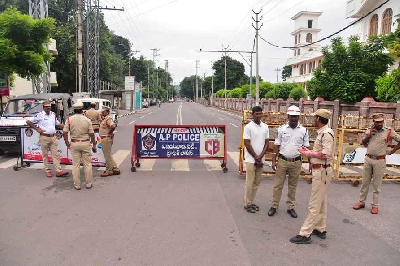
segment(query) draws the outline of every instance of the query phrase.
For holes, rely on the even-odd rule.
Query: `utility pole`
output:
[[[198,67],[199,61],[200,60],[196,60],[196,94],[195,101],[198,102],[198,71],[199,65]]]
[[[203,90],[204,92],[204,96],[205,94],[205,88],[206,90],[205,86],[203,89],[203,84],[205,80],[205,71],[203,74],[203,80],[201,88],[201,98],[203,98]]]
[[[167,101],[169,101],[168,88],[168,60],[165,60],[165,69],[166,77],[165,75],[166,81],[166,87],[167,97]]]
[[[275,69],[274,69],[277,73],[276,79],[277,77],[277,84],[279,80],[279,71],[280,73],[281,69],[277,68]]]
[[[259,15],[262,11],[262,8],[258,13],[253,10],[253,12],[256,16],[256,18],[252,17],[252,18],[256,24],[256,26],[255,27],[252,23],[253,28],[256,30],[256,35],[255,39],[256,43],[256,106],[260,105],[259,104],[259,53],[258,46],[259,30],[263,25],[262,23],[259,27],[259,23],[262,19],[262,15],[259,19]]]
[[[154,71],[157,71],[157,77],[155,80],[154,73],[153,71],[153,86],[155,81],[156,82],[156,86],[154,86],[155,88],[154,92],[156,92],[156,91],[158,87],[158,71],[156,68],[156,58],[161,55],[157,52],[161,50],[160,49],[154,48],[150,49],[153,51],[153,64],[155,69],[157,70]],[[157,92],[157,97],[159,96]]]
[[[44,63],[46,71],[37,78],[33,79],[32,82],[32,92],[35,94],[46,93],[51,92],[50,75],[50,66],[48,61]],[[29,15],[33,17],[34,19],[38,19],[47,18],[48,16],[48,0],[29,0]],[[48,52],[48,45],[46,45],[46,49]]]
[[[150,69],[149,65],[147,69],[148,71],[148,76],[147,91],[147,99],[149,106],[150,104],[149,97],[149,93],[150,79]]]
[[[139,52],[141,51],[136,50],[135,51],[131,51],[130,55],[129,53],[128,64],[128,76],[131,76],[131,56],[132,56],[138,53]]]
[[[252,54],[255,52],[251,51],[248,51],[228,50],[229,45],[228,47],[224,48],[222,49],[224,50],[218,50],[212,51],[208,50],[203,51],[202,49],[198,50],[201,52],[213,52],[224,53],[224,59],[225,57],[224,64],[224,69],[225,75],[224,73],[225,78],[223,79],[225,79],[224,84],[225,82],[225,91],[224,89],[225,95],[225,107],[226,109],[226,104],[227,100],[226,96],[227,92],[227,65],[226,61],[227,57],[227,53],[248,53]]]
[[[83,35],[82,16],[82,12],[83,0],[78,0],[77,7],[77,67],[76,72],[76,87],[77,85],[76,92],[82,93],[82,81],[83,55]]]
[[[224,107],[226,110],[227,106],[227,61],[227,49],[229,48],[229,44],[227,47],[223,47],[224,53],[225,53],[224,58],[224,89],[224,99],[225,97],[224,103]]]

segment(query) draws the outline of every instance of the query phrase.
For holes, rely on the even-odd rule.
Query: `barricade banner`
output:
[[[134,161],[139,162],[139,159],[159,158],[160,159],[197,159],[201,160],[214,159],[223,159],[221,166],[227,172],[226,163],[227,156],[226,147],[226,125],[135,125],[134,129],[132,151],[132,171],[135,171],[134,166]],[[138,163],[135,166],[140,167]]]
[[[39,138],[39,133],[31,128],[21,128],[21,139],[22,157],[24,162],[34,162],[38,163],[43,162],[43,159],[41,150],[41,146]],[[72,164],[72,157],[71,153],[67,148],[63,139],[63,135],[62,130],[56,130],[56,136],[58,148],[58,154],[60,158],[60,164]],[[105,166],[105,159],[102,150],[102,144],[101,139],[98,133],[96,131],[95,136],[97,143],[97,152],[95,153],[92,152],[92,158],[91,158],[93,166]],[[48,155],[49,162],[52,162],[52,157],[50,151]]]

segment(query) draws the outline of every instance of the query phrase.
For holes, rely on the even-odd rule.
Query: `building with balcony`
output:
[[[381,35],[389,34],[390,32],[394,32],[398,25],[397,24],[395,16],[400,14],[400,0],[392,0],[384,4],[387,0],[348,0],[346,10],[346,17],[349,18],[359,19],[367,14],[372,11],[372,13],[367,16],[360,21],[362,22],[355,25],[360,40],[364,42],[367,41],[370,36]],[[397,61],[392,67],[391,69],[400,68],[400,63],[398,59]],[[381,7],[374,11],[374,9],[380,6],[381,5]]]
[[[318,28],[318,19],[322,14],[322,12],[317,12],[301,11],[291,18],[295,21],[295,30],[291,34],[294,38],[294,43],[293,56],[287,61],[286,65],[290,65],[292,68],[292,76],[286,79],[287,82],[293,82],[300,83],[307,91],[306,82],[312,78],[314,69],[320,65],[324,56],[321,51],[321,46],[317,43],[312,45],[312,42],[318,40],[318,34],[322,30]]]

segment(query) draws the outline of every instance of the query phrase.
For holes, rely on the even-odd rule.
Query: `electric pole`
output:
[[[32,82],[32,90],[33,94],[38,93],[36,94],[52,92],[51,91],[50,76],[50,66],[48,61],[44,62],[45,68],[45,72],[38,77],[33,79]],[[29,0],[29,15],[33,17],[34,19],[38,19],[47,18],[48,16],[48,0]],[[46,50],[48,51],[48,43],[46,46]]]
[[[166,77],[165,75],[166,81],[166,85],[167,99],[169,102],[168,87],[168,60],[165,60],[165,69]]]
[[[198,71],[199,65],[198,67],[199,61],[200,60],[196,60],[196,95],[195,99],[197,99],[194,101],[198,102]]]
[[[262,19],[262,15],[259,19],[259,15],[262,11],[262,8],[258,13],[253,10],[253,12],[256,16],[256,18],[252,17],[252,18],[256,24],[255,27],[252,23],[253,28],[256,30],[255,42],[256,40],[256,106],[260,105],[259,104],[259,55],[258,46],[259,30],[263,25],[262,23],[259,27],[259,23]]]
[[[153,51],[153,63],[155,70],[156,72],[157,70],[157,79],[155,79],[154,75],[154,71],[153,74],[153,86],[155,81],[156,83],[155,89],[154,93],[157,89],[158,83],[158,70],[156,68],[156,58],[161,55],[157,52],[161,50],[160,49],[154,48],[150,49]],[[159,96],[158,94],[157,96]]]
[[[83,0],[78,0],[77,7],[77,54],[76,85],[76,92],[82,93],[82,81],[83,55],[83,36],[82,15],[82,10]]]
[[[147,68],[148,72],[148,76],[147,91],[147,99],[149,106],[150,104],[149,97],[149,93],[150,79],[150,67]]]
[[[203,84],[205,80],[205,71],[203,74],[203,79],[201,87],[201,98],[203,98]],[[205,86],[204,88],[204,96],[205,94]]]
[[[279,72],[282,70],[278,68],[276,68],[275,70],[277,73],[277,77],[276,75],[277,80],[277,84],[279,80]]]

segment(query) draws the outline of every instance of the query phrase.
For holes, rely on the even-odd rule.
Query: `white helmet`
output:
[[[299,107],[293,105],[291,106],[287,109],[287,110],[286,114],[289,115],[300,115],[301,112],[300,111]]]

